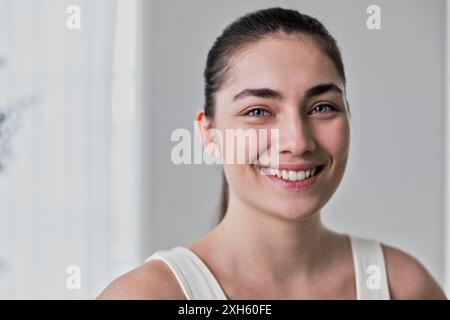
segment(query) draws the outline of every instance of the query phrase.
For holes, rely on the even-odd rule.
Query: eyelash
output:
[[[254,108],[245,113],[245,116],[249,116],[250,113],[255,111],[256,110],[260,110],[264,112],[269,112],[266,109],[257,107],[258,108]],[[259,116],[250,116],[253,117],[261,117]]]
[[[333,111],[337,111],[337,108],[336,108],[330,104],[329,104],[323,103],[325,104],[320,104],[314,107],[313,110],[314,110],[319,107],[325,106],[328,107]]]
[[[333,111],[337,111],[337,108],[336,108],[330,104],[327,104],[323,103],[325,104],[320,104],[316,106],[312,109],[313,112],[316,108],[325,106],[330,108],[332,112]],[[250,113],[255,111],[256,110],[260,110],[264,112],[269,112],[269,111],[263,108],[258,107],[250,110],[243,115],[248,116],[249,116]],[[263,117],[261,116],[250,116],[253,117]],[[320,113],[324,113],[322,112],[317,112]]]

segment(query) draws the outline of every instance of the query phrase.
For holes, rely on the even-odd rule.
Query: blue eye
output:
[[[248,115],[252,117],[264,117],[268,111],[264,109],[260,108],[254,108],[246,113],[245,115]]]
[[[314,107],[312,111],[317,110],[319,111],[315,113],[327,113],[326,110],[326,108],[331,109],[329,110],[334,111],[337,109],[332,106],[328,104],[321,104]]]

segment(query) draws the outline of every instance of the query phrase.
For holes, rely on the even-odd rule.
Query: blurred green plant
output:
[[[7,160],[11,155],[11,141],[13,134],[18,128],[19,121],[23,112],[26,108],[31,106],[37,103],[37,97],[31,95],[26,97],[22,97],[2,103],[0,103],[0,172],[5,168],[5,164]],[[0,69],[5,66],[6,60],[5,58],[0,56]]]
[[[3,167],[3,149],[4,145],[3,140],[3,136],[2,132],[6,122],[7,117],[6,112],[1,109],[0,110],[0,171],[2,171]],[[5,61],[5,58],[0,56],[0,68],[4,65]]]
[[[4,112],[0,110],[0,171],[2,171],[4,165],[3,164],[3,160],[4,154],[3,156],[4,150],[4,134],[2,133],[4,125],[5,125],[7,117],[5,112]]]

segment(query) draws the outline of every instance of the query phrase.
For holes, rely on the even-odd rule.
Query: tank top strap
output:
[[[350,236],[355,274],[357,297],[358,300],[389,300],[390,296],[385,263],[382,247],[380,243],[374,240],[360,238],[358,237]]]
[[[226,296],[213,274],[200,258],[196,254],[186,247],[178,246],[168,250],[160,250],[151,255],[146,261],[153,260],[161,260],[168,266],[176,278],[187,300],[227,300]]]

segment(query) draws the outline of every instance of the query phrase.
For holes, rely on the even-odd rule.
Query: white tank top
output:
[[[153,260],[161,260],[166,263],[175,276],[187,300],[228,300],[219,283],[205,263],[192,251],[186,247],[178,246],[171,249],[158,251],[151,255],[146,261]],[[387,276],[384,258],[381,246],[377,241],[350,236],[353,261],[355,272],[356,292],[358,300],[389,300],[390,298]]]

